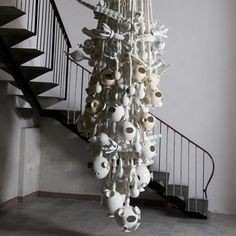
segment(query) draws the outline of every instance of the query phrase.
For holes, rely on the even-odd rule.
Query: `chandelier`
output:
[[[76,0],[93,11],[98,22],[96,29],[83,28],[82,32],[90,38],[80,45],[83,50],[77,50],[69,55],[76,61],[88,60],[89,65],[94,67],[87,91],[87,96],[85,110],[78,120],[78,131],[90,139],[89,149],[91,153],[91,159],[88,163],[88,168],[97,179],[103,180],[102,195],[102,204],[107,209],[109,217],[114,217],[118,225],[127,233],[135,230],[140,226],[141,212],[137,206],[131,206],[130,199],[139,197],[151,180],[151,174],[148,167],[154,163],[154,158],[157,154],[156,147],[158,136],[152,133],[155,126],[155,119],[149,112],[150,108],[163,106],[163,99],[160,87],[160,77],[168,67],[161,58],[165,47],[165,40],[168,29],[161,25],[159,21],[153,20],[152,7],[152,0],[101,0],[95,7],[81,0]]]

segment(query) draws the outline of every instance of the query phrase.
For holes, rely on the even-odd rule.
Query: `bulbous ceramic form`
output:
[[[119,134],[120,138],[124,141],[129,141],[133,140],[136,134],[136,129],[132,123],[128,121],[126,121],[122,123],[120,129]]]
[[[153,158],[154,158],[154,157],[156,154],[156,148],[153,142],[149,141],[146,141],[143,146],[142,153],[143,159],[145,160],[149,160]]]
[[[105,104],[102,102],[96,99],[94,99],[92,100],[88,102],[87,101],[86,107],[86,111],[87,109],[88,113],[95,115],[102,111],[105,107]]]
[[[138,188],[145,188],[149,183],[151,179],[151,175],[150,172],[146,166],[142,165],[138,165],[136,168],[136,172],[138,180],[137,179]]]
[[[110,214],[110,215],[114,215],[117,210],[123,207],[123,199],[120,193],[116,191],[110,190],[106,190],[103,199],[103,205],[106,206]]]
[[[160,78],[158,74],[154,74],[154,73],[150,75],[147,80],[148,84],[148,85],[152,91],[156,91],[157,90],[160,83]]]
[[[133,77],[134,81],[139,82],[137,83],[141,83],[144,79],[146,75],[146,71],[144,67],[140,65],[137,65],[134,70],[134,74]]]
[[[152,92],[151,95],[151,101],[153,105],[153,106],[158,107],[162,107],[163,105],[163,100],[162,95],[160,91],[155,91],[157,92]]]
[[[109,107],[108,110],[109,115],[110,119],[114,122],[120,122],[120,121],[124,115],[125,114],[124,107],[122,106],[111,106],[113,107]]]
[[[139,227],[140,223],[139,224],[141,211],[138,207],[125,206],[121,208],[115,213],[115,219],[118,225],[121,226],[122,230],[125,232],[129,232],[134,231]]]
[[[148,132],[153,130],[153,129],[155,126],[156,122],[155,117],[148,113],[144,113],[142,118],[141,120],[141,124],[144,130]]]
[[[101,155],[96,157],[93,163],[93,171],[97,179],[104,179],[108,174],[110,170],[110,165],[107,159],[103,157]]]

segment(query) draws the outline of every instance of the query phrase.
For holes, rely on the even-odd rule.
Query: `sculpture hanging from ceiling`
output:
[[[163,99],[160,87],[160,77],[168,67],[161,58],[165,47],[165,40],[168,29],[160,25],[159,21],[153,20],[152,9],[152,0],[101,0],[96,7],[81,0],[77,1],[94,11],[98,24],[96,29],[83,28],[83,33],[90,37],[80,46],[83,52],[79,49],[70,55],[75,61],[88,60],[89,65],[94,67],[87,93],[86,105],[85,110],[78,120],[78,129],[81,134],[90,138],[89,148],[93,159],[88,163],[88,167],[97,179],[103,180],[102,197],[102,203],[108,210],[108,215],[114,218],[123,231],[129,232],[137,229],[140,224],[141,212],[139,208],[130,205],[130,198],[137,198],[150,182],[151,176],[148,167],[153,164],[156,153],[157,136],[153,134],[155,119],[149,112],[150,108],[163,106]]]

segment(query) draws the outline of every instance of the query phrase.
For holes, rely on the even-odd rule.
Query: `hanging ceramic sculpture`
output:
[[[136,230],[140,224],[141,213],[139,208],[130,205],[130,198],[137,198],[149,183],[152,178],[148,167],[153,164],[156,153],[157,136],[153,135],[153,131],[155,124],[155,118],[148,112],[151,107],[160,107],[164,104],[160,87],[160,77],[168,67],[161,58],[165,44],[166,34],[168,30],[165,26],[161,26],[159,21],[154,21],[152,14],[152,0],[101,0],[96,7],[81,0],[77,1],[94,11],[95,17],[98,21],[98,25],[96,29],[83,28],[83,33],[90,37],[80,46],[83,50],[74,51],[71,56],[75,61],[88,60],[89,65],[94,67],[87,91],[88,95],[85,110],[78,120],[78,129],[81,134],[90,138],[89,148],[91,152],[91,161],[87,164],[91,172],[98,180],[103,180],[102,197],[102,204],[108,209],[108,216],[114,217],[118,225],[126,232]]]

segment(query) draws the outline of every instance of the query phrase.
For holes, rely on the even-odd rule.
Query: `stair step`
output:
[[[186,211],[189,212],[199,212],[205,214],[203,215],[207,215],[208,211],[208,200],[206,199],[200,199],[192,198],[188,198],[186,201]]]
[[[169,172],[153,171],[153,180],[158,182],[160,184],[165,187],[168,185],[169,181],[169,174],[170,176]]]
[[[167,195],[170,196],[176,196],[182,199],[182,198],[185,199],[188,197],[189,189],[189,187],[187,186],[181,185],[177,185],[169,184],[167,188]]]
[[[51,97],[37,96],[37,99],[43,109],[45,109],[54,105],[62,101],[62,99],[57,97]],[[28,102],[26,98],[25,99],[24,95],[18,95],[18,97],[19,97],[25,101]]]
[[[11,6],[0,6],[0,26],[2,26],[22,16],[25,14],[24,12],[20,10],[15,7]]]
[[[43,52],[36,49],[32,49],[18,48],[11,48],[10,50],[13,57],[18,65],[24,64],[25,63],[43,54]],[[1,69],[1,64],[3,65],[4,61],[0,54],[0,67]]]
[[[18,67],[20,68],[23,74],[23,75],[27,81],[33,80],[34,79],[52,70],[50,69],[45,67],[29,66],[22,66]],[[11,72],[6,66],[0,69],[2,69],[3,70],[10,74],[11,74]]]
[[[28,83],[30,87],[34,93],[35,95],[39,95],[54,88],[58,86],[58,84],[45,82],[30,82]],[[18,86],[16,82],[10,82],[10,84],[11,84],[19,89],[21,89]]]
[[[31,32],[25,29],[7,28],[0,28],[0,37],[2,37],[5,43],[8,47],[11,47],[35,35]]]

